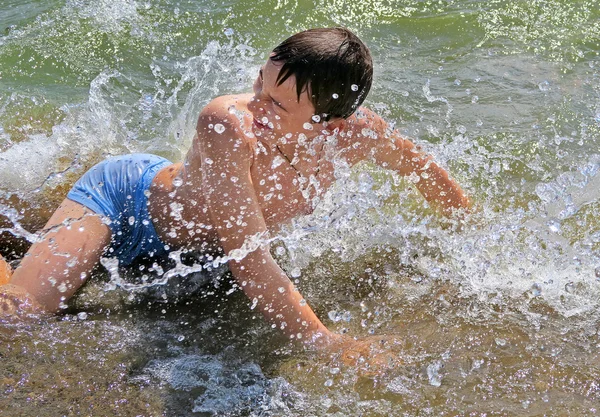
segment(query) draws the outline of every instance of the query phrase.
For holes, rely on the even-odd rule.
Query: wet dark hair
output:
[[[284,62],[276,81],[279,86],[290,77],[295,75],[298,100],[303,92],[307,92],[317,114],[324,120],[339,118],[346,118],[353,114],[365,99],[371,87],[373,75],[373,67],[370,51],[358,37],[348,29],[338,27],[310,29],[296,34],[285,40],[274,49],[270,59],[275,62]]]

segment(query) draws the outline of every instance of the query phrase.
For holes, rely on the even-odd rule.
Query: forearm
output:
[[[286,275],[270,256],[266,256],[261,252],[269,250],[261,248],[249,254],[239,262],[230,260],[230,267],[238,283],[242,288],[247,297],[251,300],[253,306],[263,314],[266,319],[291,338],[296,338],[308,341],[315,339],[331,337],[331,333],[323,324]]]
[[[467,210],[470,205],[470,201],[462,189],[457,182],[450,178],[448,172],[435,163],[430,155],[424,165],[414,171],[416,175],[415,181],[415,185],[424,198],[435,208],[441,210],[444,215],[449,216],[456,210]]]
[[[399,174],[409,177],[426,200],[435,208],[441,211],[444,215],[449,216],[456,210],[465,210],[469,208],[471,202],[457,182],[451,179],[447,171],[436,163],[432,156],[423,152],[409,140],[396,135],[393,141],[393,151],[387,153],[386,157]],[[398,156],[397,159],[392,156],[395,152]]]
[[[403,137],[396,131],[388,134],[389,128],[386,122],[378,116],[370,112],[372,120],[366,122],[368,127],[378,134],[380,139],[374,149],[369,148],[367,152],[371,155],[375,163],[385,168],[393,170],[401,175],[411,178],[420,192],[431,205],[447,216],[451,215],[455,210],[468,209],[470,205],[469,199],[459,185],[449,177],[449,173],[436,163],[431,155],[425,153],[409,140]]]

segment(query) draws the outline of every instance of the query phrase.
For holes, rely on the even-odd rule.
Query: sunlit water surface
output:
[[[152,152],[179,161],[191,142],[198,112],[213,96],[249,90],[258,68],[283,36],[309,27],[343,25],[355,31],[371,47],[376,64],[375,86],[366,104],[434,155],[470,193],[478,209],[462,225],[437,217],[406,181],[368,165],[337,169],[338,183],[321,199],[312,215],[298,219],[273,242],[274,253],[328,326],[354,336],[394,335],[383,347],[396,360],[387,372],[376,374],[345,367],[335,360],[300,351],[268,326],[217,266],[201,290],[174,292],[171,276],[199,269],[178,264],[164,272],[167,286],[137,291],[145,271],[106,272],[102,267],[61,317],[26,323],[0,322],[0,415],[122,415],[387,416],[391,415],[552,416],[600,415],[600,333],[600,9],[595,1],[355,1],[237,1],[221,2],[158,0],[63,0],[41,1],[4,0],[0,7],[0,220],[2,253],[17,259],[77,178],[90,166],[108,156],[131,152]],[[136,285],[124,285],[123,273]]]

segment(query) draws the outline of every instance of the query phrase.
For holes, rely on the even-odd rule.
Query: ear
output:
[[[329,121],[324,124],[324,129],[332,133],[333,134],[336,129],[340,132],[343,131],[346,126],[346,119],[341,118],[337,118]]]

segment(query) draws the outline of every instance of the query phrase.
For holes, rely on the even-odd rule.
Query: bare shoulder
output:
[[[366,159],[372,159],[372,155],[375,150],[389,142],[389,138],[392,131],[386,121],[373,111],[365,107],[360,107],[354,114],[347,119],[342,136],[342,146],[345,150],[345,156],[350,163],[354,164]]]
[[[210,101],[201,111],[198,120],[197,126],[196,145],[200,147],[210,147],[215,150],[228,151],[227,154],[236,160],[250,154],[246,152],[241,153],[237,151],[250,149],[252,145],[252,136],[248,135],[244,126],[248,123],[245,119],[247,116],[243,110],[245,95],[232,95],[230,96],[220,96]]]
[[[241,121],[235,117],[235,112],[231,110],[236,108],[236,105],[239,101],[240,96],[227,95],[225,96],[220,96],[213,99],[201,110],[199,117],[199,121],[231,123],[237,121],[239,125]]]
[[[373,111],[365,107],[361,107],[349,118],[349,122],[356,130],[360,129],[360,131],[366,128],[374,130],[375,133],[381,134],[385,134],[388,125],[383,118]]]

